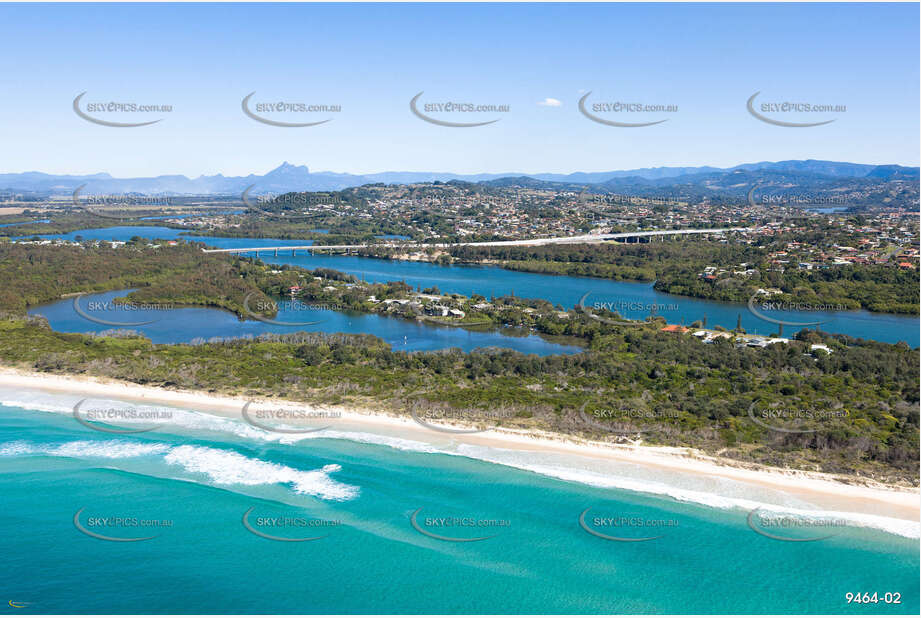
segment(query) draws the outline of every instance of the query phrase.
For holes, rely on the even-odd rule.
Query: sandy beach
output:
[[[828,510],[868,514],[917,522],[921,516],[921,495],[918,488],[892,487],[864,479],[835,477],[827,474],[751,465],[713,457],[691,449],[637,445],[623,445],[589,441],[544,432],[496,429],[473,434],[447,434],[426,429],[407,416],[403,417],[365,410],[337,407],[318,407],[303,403],[279,400],[256,400],[255,405],[270,404],[278,408],[325,413],[364,431],[422,441],[441,441],[498,448],[521,452],[553,453],[635,464],[666,473],[673,472],[735,481],[783,492]],[[63,376],[30,372],[0,367],[0,388],[30,390],[123,401],[137,404],[170,406],[242,420],[241,410],[248,400],[205,392],[172,390],[83,376]]]

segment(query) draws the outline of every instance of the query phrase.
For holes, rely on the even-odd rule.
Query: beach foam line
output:
[[[469,448],[463,445],[457,450],[459,454],[484,461],[528,471],[544,476],[601,488],[614,489],[665,496],[680,502],[689,502],[723,510],[739,509],[749,512],[755,509],[793,516],[806,520],[823,519],[840,519],[855,527],[872,528],[907,538],[921,538],[921,523],[871,514],[827,510],[805,509],[742,498],[723,496],[712,493],[688,489],[653,481],[629,478],[564,467],[520,462],[489,455],[482,452],[482,447]]]
[[[438,448],[427,442],[359,431],[344,431],[328,429],[302,435],[280,434],[255,428],[240,420],[184,409],[161,406],[146,406],[152,408],[173,410],[173,417],[170,424],[196,430],[205,430],[230,433],[246,439],[291,444],[314,439],[335,439],[387,447],[403,451],[464,457],[532,472],[544,476],[591,486],[665,496],[681,502],[690,502],[717,509],[760,509],[774,512],[807,517],[833,517],[844,520],[856,527],[873,528],[907,538],[921,538],[921,522],[870,514],[836,510],[802,509],[787,505],[722,495],[614,473],[591,472],[578,468],[517,461],[514,456],[523,452],[495,447],[480,447],[456,443],[452,449]],[[66,405],[66,401],[77,400],[73,395],[41,394],[36,401],[21,397],[9,398],[9,392],[0,392],[0,396],[6,395],[2,405],[27,409],[61,413],[72,413],[72,408]],[[53,403],[47,398],[57,398]]]
[[[197,430],[202,430],[233,434],[245,438],[256,440],[283,442],[284,435],[266,431],[232,419],[177,407],[147,404],[137,404],[120,400],[88,397],[80,410],[90,411],[104,405],[130,407],[138,411],[153,412],[163,412],[167,420],[159,421],[146,418],[119,418],[116,425],[125,427],[138,426],[168,432],[171,426]],[[0,405],[8,407],[66,415],[72,415],[74,406],[83,398],[78,396],[42,393],[33,398],[0,390]]]
[[[148,443],[129,440],[72,441],[58,444],[38,445],[20,440],[0,444],[0,457],[18,457],[34,455],[88,459],[123,459],[158,456],[167,464],[181,467],[186,472],[203,476],[215,484],[227,486],[239,485],[248,486],[281,484],[290,486],[295,493],[314,496],[326,500],[345,501],[357,497],[360,488],[331,479],[330,474],[341,471],[339,464],[329,464],[317,470],[301,470],[284,465],[248,457],[234,451],[209,447],[187,445],[175,446],[159,442]]]
[[[340,439],[361,443],[388,446],[397,450],[451,454],[426,442],[359,431],[342,431],[334,429],[324,429],[304,434],[285,434],[260,429],[240,420],[182,408],[147,404],[142,405],[128,404],[138,410],[169,412],[169,420],[160,424],[144,418],[119,420],[118,425],[127,427],[133,425],[148,427],[154,426],[154,431],[168,432],[172,428],[211,431],[233,435],[252,440],[290,444],[313,439]],[[0,405],[28,410],[68,415],[73,414],[73,407],[80,398],[71,395],[43,394],[34,399],[26,397],[14,398],[0,390],[0,397],[6,395],[6,399],[0,399]],[[127,402],[111,399],[88,398],[83,407],[89,410],[104,404],[125,406]]]
[[[346,440],[352,442],[384,446],[397,450],[431,454],[440,454],[457,455],[452,451],[440,449],[429,443],[421,441],[360,431],[323,430],[312,433],[295,437],[291,436],[282,442],[294,444],[301,441],[317,439],[331,439]]]
[[[921,538],[921,522],[916,522],[871,514],[819,509],[804,509],[786,505],[728,496],[685,488],[665,483],[607,473],[590,472],[577,468],[516,461],[513,456],[520,456],[521,452],[498,448],[457,444],[455,450],[437,448],[427,443],[363,432],[350,432],[323,430],[298,439],[332,438],[378,445],[401,450],[429,454],[439,454],[462,457],[532,472],[543,476],[590,486],[665,496],[680,502],[689,502],[722,510],[741,509],[747,512],[756,509],[808,519],[841,519],[856,527],[874,528],[888,533],[908,538]],[[511,455],[504,459],[501,455],[507,452]]]

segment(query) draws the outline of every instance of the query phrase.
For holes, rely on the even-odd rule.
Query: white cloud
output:
[[[553,98],[548,97],[543,100],[536,103],[540,106],[551,107],[561,107],[562,103],[560,100]]]

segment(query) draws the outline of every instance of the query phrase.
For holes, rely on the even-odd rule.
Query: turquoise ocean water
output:
[[[5,595],[24,609],[2,608],[7,613],[902,613],[918,614],[919,548],[917,523],[856,518],[834,528],[770,530],[786,538],[831,537],[813,541],[780,541],[755,532],[746,522],[753,505],[786,502],[788,512],[810,508],[778,492],[764,492],[722,479],[689,480],[628,465],[613,469],[595,468],[590,461],[457,443],[451,436],[389,429],[373,434],[342,425],[304,436],[260,431],[242,422],[174,409],[168,423],[146,433],[112,434],[85,427],[70,414],[77,396],[8,389],[0,393],[1,576]],[[879,592],[879,605],[846,604],[848,593]],[[882,603],[886,593],[900,593],[900,605]],[[297,543],[262,537],[321,538]],[[101,540],[91,534],[124,539],[154,537],[140,541]]]

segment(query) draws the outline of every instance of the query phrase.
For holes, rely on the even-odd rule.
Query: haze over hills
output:
[[[704,167],[663,167],[603,172],[577,172],[569,174],[542,173],[538,174],[506,173],[461,174],[430,172],[385,172],[361,175],[324,171],[312,173],[306,165],[297,166],[286,162],[264,175],[251,174],[247,176],[227,177],[220,174],[190,178],[179,174],[140,178],[115,178],[106,173],[87,175],[53,175],[36,172],[0,174],[0,191],[44,195],[68,195],[80,186],[82,195],[119,194],[237,196],[253,184],[253,194],[298,191],[329,191],[375,183],[396,184],[442,181],[484,182],[505,185],[516,183],[587,186],[603,191],[646,190],[661,189],[666,186],[692,188],[698,193],[758,181],[760,176],[768,175],[774,179],[801,184],[833,185],[855,181],[859,184],[895,181],[918,181],[920,168],[895,165],[876,165],[814,160],[788,160],[790,161],[749,163],[728,168]]]

